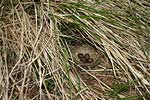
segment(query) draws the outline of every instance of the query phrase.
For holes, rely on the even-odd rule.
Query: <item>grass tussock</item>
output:
[[[0,3],[0,99],[3,100],[75,100],[141,100],[148,100],[150,93],[150,18],[150,5],[149,0],[109,0],[87,1],[65,1],[59,2],[48,0],[2,0]]]

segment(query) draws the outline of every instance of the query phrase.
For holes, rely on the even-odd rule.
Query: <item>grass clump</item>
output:
[[[49,0],[2,0],[0,3],[0,67],[0,99],[5,100],[10,99],[14,99],[18,100],[23,99],[28,100],[32,99],[43,100],[99,100],[108,100],[112,98],[123,100],[129,100],[135,99],[149,100],[148,96],[150,93],[150,64],[149,45],[150,13],[150,8],[148,0],[140,1],[134,0],[130,1],[120,0],[121,1],[113,0],[91,1],[66,1],[56,2]],[[79,59],[78,54],[83,54],[86,61]],[[87,62],[91,58],[91,63]],[[117,87],[112,87],[114,83]]]

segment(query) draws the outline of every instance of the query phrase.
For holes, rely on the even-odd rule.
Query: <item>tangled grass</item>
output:
[[[111,0],[89,1],[69,1],[55,2],[48,0],[2,0],[0,3],[0,67],[0,99],[3,100],[74,100],[140,100],[148,100],[150,92],[150,5],[149,0]],[[91,66],[82,66],[76,62],[74,49],[80,49],[77,47],[84,44],[89,45],[98,51],[100,55],[93,55],[96,56],[100,56],[98,65]],[[72,42],[77,45],[72,46]]]

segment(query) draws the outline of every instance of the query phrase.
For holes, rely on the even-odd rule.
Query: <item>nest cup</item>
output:
[[[76,63],[77,64],[83,66],[92,66],[97,62],[99,58],[99,54],[97,50],[93,47],[87,44],[82,44],[84,45],[79,45],[74,47],[72,51],[74,59]],[[79,55],[81,55],[79,54],[83,55],[83,60],[81,59]],[[86,59],[87,53],[89,57],[88,58],[88,59]],[[88,61],[83,61],[84,59]],[[93,61],[90,62],[91,59]],[[89,59],[89,61],[87,60]]]

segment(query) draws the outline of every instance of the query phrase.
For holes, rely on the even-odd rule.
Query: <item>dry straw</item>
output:
[[[113,100],[128,100],[137,99],[148,100],[150,92],[150,36],[150,5],[149,0],[109,0],[87,1],[62,1],[58,2],[49,0],[1,0],[0,3],[0,99],[3,100]],[[77,54],[82,52],[84,55],[84,48],[91,58],[95,58],[98,63],[94,65],[88,64],[84,66],[77,61]],[[88,51],[86,45],[90,46]],[[84,63],[89,60],[87,58]],[[91,52],[97,52],[96,54]]]

